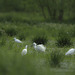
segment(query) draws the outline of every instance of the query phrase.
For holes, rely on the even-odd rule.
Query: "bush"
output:
[[[48,37],[44,35],[42,36],[35,36],[32,40],[32,42],[36,42],[38,44],[46,44],[48,40],[47,38]]]
[[[60,62],[62,62],[64,58],[64,57],[63,53],[59,50],[53,50],[50,55],[49,64],[53,67],[60,67]]]
[[[17,34],[17,32],[16,28],[12,27],[8,27],[4,29],[6,30],[5,31],[8,36],[13,36]]]
[[[71,38],[68,33],[64,32],[66,31],[62,31],[58,33],[58,36],[56,40],[57,41],[56,44],[59,48],[60,47],[68,46],[72,45]]]

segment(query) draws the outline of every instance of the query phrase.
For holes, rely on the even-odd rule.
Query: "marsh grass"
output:
[[[60,30],[58,34],[58,36],[56,40],[57,41],[56,44],[58,47],[71,46],[72,44],[71,40],[71,36],[64,30]]]
[[[12,26],[13,27],[7,27],[6,26],[5,31],[8,36],[13,36],[17,35],[18,32],[16,28]]]
[[[37,36],[39,35],[35,36],[32,40],[32,42],[36,42],[38,44],[46,44],[48,40],[47,38],[48,37],[44,35],[42,36]]]
[[[24,32],[20,32],[18,35],[19,39],[21,40],[25,40],[26,38],[26,34]]]
[[[60,67],[61,65],[60,64],[64,59],[64,55],[61,51],[56,49],[56,50],[51,51],[50,55],[50,59],[49,60],[50,66],[55,67]]]
[[[68,25],[64,24],[48,23],[38,23],[40,22],[44,21],[43,20],[41,16],[42,15],[39,15],[35,16],[34,14],[32,15],[27,14],[23,13],[24,14],[20,13],[13,13],[13,17],[12,15],[11,17],[12,13],[8,14],[10,13],[3,13],[1,14],[0,12],[0,16],[2,15],[2,17],[0,17],[0,25],[1,29],[0,46],[0,75],[31,75],[29,74],[34,75],[49,75],[49,74],[53,75],[57,74],[55,75],[60,75],[61,72],[61,75],[69,75],[69,74],[71,75],[70,70],[74,70],[73,69],[72,67],[69,71],[66,67],[67,72],[60,67],[62,65],[59,63],[64,62],[64,58],[65,52],[70,48],[74,46],[71,46],[63,47],[58,48],[59,47],[55,45],[56,39],[58,37],[58,33],[63,27],[63,31],[66,30],[70,31],[69,30],[70,28],[73,29],[74,25],[71,25],[71,27]],[[43,36],[41,40],[45,41],[45,44],[47,48],[45,53],[40,53],[36,52],[32,46],[31,47],[32,43],[32,38],[35,38],[35,41],[38,36],[37,42],[41,36],[42,35],[46,35],[45,40]],[[21,56],[21,52],[25,47],[26,43],[28,46],[28,50],[27,55],[23,56]],[[19,38],[20,35],[21,40],[22,38],[23,44],[19,44],[14,42],[13,38],[15,37]],[[65,61],[66,60],[70,62],[70,57],[69,59],[69,57],[65,57]],[[75,63],[74,59],[71,59],[74,61],[71,61],[71,62]],[[72,40],[73,44],[74,42],[74,37]],[[3,35],[5,33],[8,35]],[[7,18],[6,15],[9,15]],[[14,20],[15,22],[12,21]],[[22,35],[25,34],[24,36]],[[60,48],[61,48],[61,52],[60,49]],[[70,66],[69,64],[68,67]],[[3,20],[2,18],[3,16]],[[18,18],[19,16],[19,20]],[[14,19],[15,18],[17,19]],[[24,37],[21,37],[22,36]]]
[[[33,65],[31,60],[32,60],[29,56],[25,56],[23,57],[18,54],[17,54],[13,52],[13,53],[8,54],[7,52],[6,54],[4,53],[0,55],[0,60],[2,57],[2,61],[0,63],[0,68],[1,68],[0,72],[1,70],[0,75],[2,72],[2,75],[5,74],[11,75],[9,74],[13,75],[14,73],[14,75],[19,74],[17,75],[24,74],[29,74],[27,75],[31,74],[35,74],[35,72],[36,72],[34,68],[36,67],[32,67],[35,65]],[[6,61],[5,59],[6,57]],[[6,63],[5,64],[5,62],[6,62]],[[28,65],[29,65],[29,66],[28,67]]]

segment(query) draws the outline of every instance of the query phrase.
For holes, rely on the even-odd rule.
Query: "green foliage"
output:
[[[22,23],[33,24],[31,25],[36,24],[45,20],[42,18],[44,17],[40,16],[40,13],[36,13],[32,14],[34,13],[29,13],[19,12],[15,13],[17,12],[12,12],[8,13],[0,13],[0,22],[9,23],[7,22],[12,23]],[[35,16],[36,16],[36,17],[35,18]]]
[[[72,45],[71,38],[68,33],[63,30],[60,30],[58,34],[58,36],[56,40],[56,44],[58,47],[71,46]]]
[[[0,46],[4,46],[6,43],[6,37],[4,36],[2,36],[0,40]]]
[[[7,50],[6,52],[2,51],[0,53],[0,61],[2,58],[2,61],[0,63],[0,75],[6,74],[10,75],[14,75],[12,74],[17,75],[23,74],[21,75],[27,74],[28,75],[32,74],[35,75],[36,70],[35,67],[33,68],[34,65],[32,63],[31,57],[27,56],[22,57],[21,55],[20,57],[20,54],[13,53],[15,52],[9,53]]]
[[[2,36],[0,38],[0,75],[31,75],[29,74],[34,75],[49,75],[49,74],[53,75],[57,74],[55,75],[60,75],[59,72],[64,75],[64,74],[66,75],[71,75],[71,73],[69,74],[69,72],[72,72],[73,72],[73,71],[75,67],[74,68],[75,63],[74,56],[65,56],[65,60],[64,58],[65,52],[70,48],[68,47],[64,48],[66,47],[59,48],[55,45],[54,45],[56,41],[57,33],[58,33],[60,28],[64,28],[63,31],[67,30],[71,28],[68,24],[68,26],[64,24],[48,23],[43,23],[42,25],[42,23],[34,25],[28,24],[28,25],[25,23],[20,23],[16,24],[18,23],[6,22],[1,22],[0,24]],[[32,45],[32,37],[36,39],[37,37],[40,38],[41,36],[43,40],[44,36],[46,40],[47,38],[47,45],[45,42],[46,46],[46,51],[43,53],[42,53],[35,51],[31,45]],[[16,30],[18,29],[19,30],[17,34],[12,36],[7,36],[9,35],[3,36],[3,35],[10,27],[10,29],[12,28]],[[19,38],[20,35],[20,39],[22,35],[23,37],[22,36],[23,42],[23,44],[19,44],[14,42],[13,37],[15,36]],[[26,55],[25,56],[21,56],[21,52],[25,47],[26,43],[28,46],[28,50]],[[75,40],[73,37],[72,39],[73,43],[75,44],[74,40]],[[74,26],[75,25],[71,25],[73,29]],[[39,40],[38,38],[37,42]],[[37,36],[34,36],[35,35]],[[48,41],[49,40],[51,41]],[[50,59],[47,59],[48,58]]]
[[[7,27],[6,26],[5,31],[8,36],[15,36],[18,32],[16,28],[14,27]]]
[[[2,29],[0,29],[0,37],[4,35],[5,35],[5,31]]]
[[[75,11],[74,13],[75,9],[74,8],[75,4],[74,6],[75,1],[74,0],[70,1],[64,0],[65,1],[59,0],[55,1],[57,0],[35,0],[37,1],[33,0],[12,0],[14,1],[10,0],[0,0],[0,10],[1,8],[0,12],[7,12],[12,11],[10,12],[15,11],[20,12],[35,13],[36,11],[36,15],[38,13],[42,13],[39,15],[41,15],[46,19],[44,20],[51,22],[49,21],[56,22],[57,22],[65,20],[65,21],[67,20],[70,21],[68,20],[73,19],[74,21],[75,17],[75,13],[74,15]],[[3,21],[4,20],[2,16],[0,19],[0,22],[2,20]],[[11,20],[11,17],[10,17],[6,20]],[[72,12],[69,12],[70,11]]]
[[[64,54],[59,50],[52,50],[50,54],[49,64],[53,67],[60,67],[60,63],[62,62],[64,58]]]
[[[26,36],[24,32],[20,32],[18,35],[19,39],[21,40],[25,40],[26,38]]]
[[[12,0],[14,1],[10,0],[0,0],[0,8],[1,10],[0,11],[4,11],[2,12],[9,11],[25,11],[30,12],[28,11],[32,12],[40,9],[36,9],[37,7],[36,1],[35,3],[34,0]],[[34,6],[35,6],[35,7],[34,8]]]
[[[39,35],[41,36],[37,35],[32,39],[32,42],[36,42],[38,44],[46,44],[48,40],[47,37],[48,36],[42,35],[44,36]]]
[[[75,37],[75,26],[71,29],[70,29],[69,33],[68,31],[69,35],[71,35],[71,37]]]
[[[19,16],[17,16],[12,13],[13,14],[9,14],[1,15],[0,18],[0,22],[16,22],[14,23],[19,22],[23,22],[25,20],[23,19]]]

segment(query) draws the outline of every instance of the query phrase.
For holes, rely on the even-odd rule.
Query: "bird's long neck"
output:
[[[36,45],[34,45],[35,50],[36,49]]]
[[[25,48],[27,49],[27,45]]]

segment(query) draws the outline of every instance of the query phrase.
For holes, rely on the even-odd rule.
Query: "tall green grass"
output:
[[[52,67],[60,67],[61,66],[60,63],[63,62],[64,58],[65,55],[59,50],[56,49],[51,52],[49,62]]]
[[[67,32],[66,31],[62,29],[62,30],[59,31],[56,44],[58,47],[71,46],[72,44],[71,39],[71,35],[67,34],[69,33]]]

